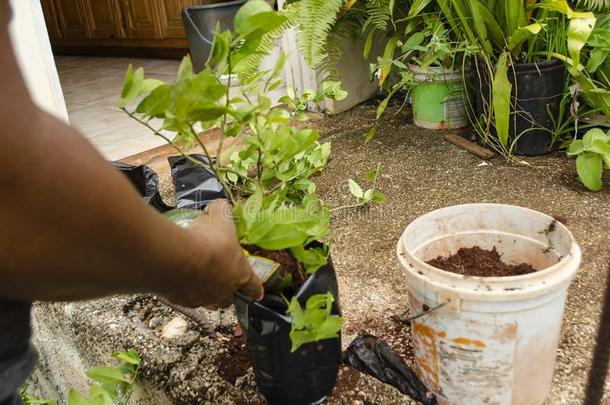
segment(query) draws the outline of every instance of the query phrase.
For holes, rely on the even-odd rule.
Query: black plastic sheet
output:
[[[427,389],[414,372],[390,346],[380,339],[372,335],[367,334],[361,331],[347,349],[343,355],[343,360],[345,364],[359,371],[370,375],[385,383],[389,384],[397,388],[400,392],[425,405],[433,405],[437,404],[435,395]]]
[[[212,170],[200,166],[184,156],[174,156],[168,158],[171,168],[171,175],[174,182],[176,194],[176,208],[201,209],[214,200],[221,198],[226,198],[222,185],[216,177]],[[206,163],[207,159],[204,155],[192,154],[190,158]]]
[[[143,165],[135,166],[120,162],[113,162],[113,166],[120,171],[126,176],[142,197],[146,203],[152,206],[160,212],[165,212],[173,208],[164,203],[158,191],[158,175],[150,167]]]

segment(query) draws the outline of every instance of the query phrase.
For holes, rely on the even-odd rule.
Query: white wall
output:
[[[40,0],[9,0],[13,14],[9,29],[13,49],[32,98],[40,107],[61,119],[68,121],[68,115],[55,64],[41,6]]]

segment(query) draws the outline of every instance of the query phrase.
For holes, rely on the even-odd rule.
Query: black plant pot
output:
[[[291,354],[291,343],[289,335],[291,328],[291,318],[285,314],[286,306],[281,300],[266,296],[261,302],[250,302],[238,297],[235,302],[237,317],[245,335],[251,358],[258,389],[267,401],[273,404],[312,404],[320,402],[331,393],[335,384],[341,360],[341,337],[303,345],[295,352]],[[334,268],[329,256],[328,263],[307,279],[295,296],[303,307],[308,298],[316,294],[331,292],[335,299],[332,310],[333,314],[340,315],[340,307],[338,299],[338,287]]]
[[[509,146],[516,140],[512,150],[514,155],[529,156],[542,155],[550,152],[554,148],[552,131],[554,126],[553,119],[558,120],[561,100],[564,94],[567,77],[567,72],[562,61],[554,60],[549,62],[544,62],[521,64],[516,64],[509,68],[508,77],[512,85],[511,98],[511,106],[509,130]],[[489,110],[485,106],[490,106],[489,93],[491,79],[486,75],[475,75],[481,81],[480,85],[481,91],[477,93],[475,109],[477,115],[480,116]],[[498,138],[495,127],[491,127],[491,136]]]
[[[233,29],[233,23],[234,17],[239,9],[247,0],[237,0],[217,4],[205,5],[187,6],[182,9],[182,18],[189,46],[189,49],[195,71],[201,71],[210,54],[217,24],[220,26],[221,30]]]

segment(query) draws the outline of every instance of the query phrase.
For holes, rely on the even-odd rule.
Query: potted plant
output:
[[[272,403],[312,403],[323,399],[333,389],[340,362],[341,348],[340,335],[342,320],[340,313],[337,284],[327,241],[330,217],[329,208],[318,200],[315,184],[309,179],[325,167],[330,151],[330,143],[318,143],[318,132],[311,128],[293,125],[294,120],[307,120],[303,110],[306,103],[326,97],[341,99],[346,95],[337,82],[325,82],[321,93],[307,92],[299,99],[291,93],[281,100],[285,107],[273,108],[267,93],[281,85],[280,75],[286,57],[282,56],[273,69],[251,73],[253,59],[259,58],[271,34],[286,22],[286,16],[276,12],[263,0],[251,0],[235,14],[234,31],[217,29],[209,58],[201,72],[194,76],[190,58],[186,57],[180,66],[175,84],[144,78],[143,69],[128,69],[119,105],[131,117],[151,129],[154,134],[163,138],[187,158],[183,147],[198,144],[208,159],[193,159],[193,163],[213,171],[223,185],[231,202],[238,235],[257,272],[265,282],[266,295],[261,302],[254,302],[238,294],[234,304],[247,341],[259,390]],[[199,130],[213,127],[219,130],[219,143],[214,155],[197,135]],[[223,150],[226,138],[241,135],[242,147]],[[238,80],[239,95],[229,94],[232,80]],[[163,124],[158,130],[151,126],[152,118],[162,119]],[[136,101],[138,105],[130,110],[127,106]],[[229,79],[227,84],[220,79],[223,75]]]
[[[389,94],[379,107],[377,114],[379,119],[390,99],[399,91],[407,91],[411,100],[414,125],[430,129],[447,129],[467,126],[466,100],[467,96],[466,85],[468,81],[464,73],[469,70],[463,68],[473,50],[466,42],[459,42],[452,34],[448,23],[439,13],[432,10],[425,10],[421,15],[411,11],[403,34],[392,36],[388,42],[384,54],[375,68],[377,75],[382,86],[386,83],[392,69],[396,70],[401,78],[391,86],[386,86]],[[396,47],[400,50],[396,56]]]
[[[536,155],[548,152],[553,145],[553,127],[559,116],[561,100],[565,92],[567,73],[556,55],[574,54],[580,30],[595,21],[592,13],[573,11],[565,1],[557,0],[540,1],[536,0],[521,1],[505,0],[493,3],[459,0],[437,0],[438,5],[456,33],[463,39],[478,47],[479,51],[474,61],[475,77],[479,78],[478,92],[471,121],[485,143],[505,155]]]

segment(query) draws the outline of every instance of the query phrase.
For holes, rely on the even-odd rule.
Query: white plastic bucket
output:
[[[417,219],[407,226],[398,243],[397,255],[405,270],[409,291],[411,316],[445,304],[411,322],[417,368],[420,376],[428,388],[436,393],[440,404],[491,404],[538,405],[544,402],[550,389],[568,286],[579,266],[581,257],[580,249],[568,229],[550,216],[526,208],[496,204],[470,204],[449,207],[431,212]],[[530,263],[538,272],[512,277],[481,277],[465,276],[444,271],[425,264],[431,259],[456,253],[459,248],[475,246],[488,250],[495,247],[507,264]]]

